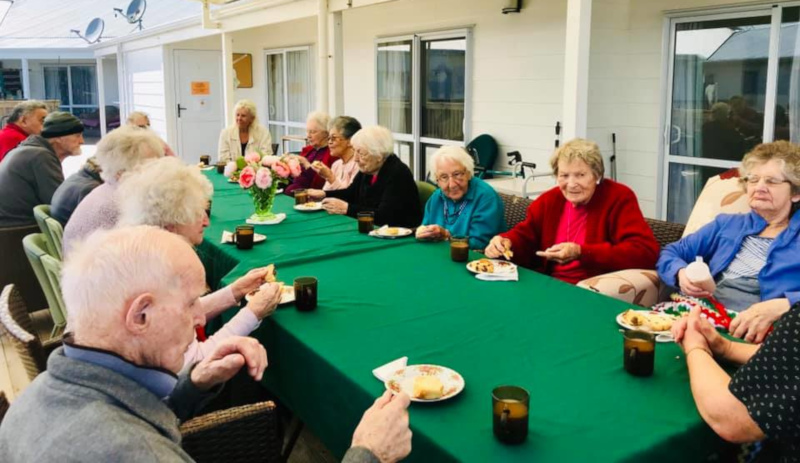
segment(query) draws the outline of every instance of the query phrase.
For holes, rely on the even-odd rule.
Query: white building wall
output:
[[[124,53],[124,74],[126,98],[128,112],[141,111],[148,113],[151,123],[151,128],[166,140],[167,134],[163,55],[164,55],[162,47],[153,47]],[[127,117],[126,113],[122,117]]]
[[[115,59],[103,59],[103,86],[105,94],[105,99],[106,105],[110,105],[119,106],[119,102],[120,98],[119,93],[118,76],[117,63]]]
[[[566,11],[566,0],[540,0],[526,1],[521,14],[501,14],[501,3],[483,0],[404,0],[379,5],[343,11],[344,87],[344,112],[367,124],[376,124],[375,39],[379,37],[468,27],[473,26],[474,57],[472,111],[472,135],[488,133],[496,138],[500,146],[497,168],[507,168],[505,152],[519,150],[526,160],[536,162],[543,170],[554,145],[554,125],[561,118],[562,106]]]

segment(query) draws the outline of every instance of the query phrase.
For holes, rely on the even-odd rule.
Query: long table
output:
[[[319,278],[319,304],[315,312],[301,313],[291,307],[281,308],[253,334],[267,346],[270,363],[263,382],[337,455],[342,455],[363,412],[385,388],[371,373],[372,369],[402,356],[409,356],[409,364],[430,363],[450,367],[462,374],[467,385],[458,397],[438,403],[412,403],[410,411],[414,447],[408,461],[699,461],[725,445],[698,416],[689,388],[685,361],[676,344],[661,344],[657,346],[655,374],[649,378],[634,378],[622,370],[622,340],[614,318],[629,305],[521,268],[519,282],[484,282],[476,279],[460,264],[450,261],[448,243],[418,243],[412,238],[381,240],[358,234],[356,222],[346,217],[294,211],[292,198],[277,197],[274,211],[287,213],[287,219],[279,225],[256,227],[269,238],[246,252],[218,243],[223,229],[231,230],[253,211],[249,196],[214,173],[208,175],[215,185],[211,223],[200,251],[209,267],[209,279],[220,285],[228,284],[254,266],[276,263],[279,279],[288,283],[300,275]],[[506,446],[492,436],[491,389],[502,384],[520,385],[531,391],[529,439],[520,446]]]

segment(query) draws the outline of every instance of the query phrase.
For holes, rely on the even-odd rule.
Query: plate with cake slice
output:
[[[406,393],[412,402],[436,402],[449,399],[459,394],[465,388],[465,382],[462,376],[452,369],[437,365],[421,364],[419,365],[410,365],[395,371],[385,382],[385,388],[395,394],[402,392]]]
[[[478,274],[506,274],[515,272],[517,270],[517,266],[510,262],[502,260],[483,258],[469,262],[466,267],[469,271]]]
[[[645,310],[636,310],[630,309],[616,316],[617,325],[630,330],[636,330],[649,331],[657,335],[656,341],[661,342],[672,342],[672,337],[671,330],[673,323],[682,317],[657,311]]]

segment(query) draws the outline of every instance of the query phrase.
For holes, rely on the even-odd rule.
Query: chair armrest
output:
[[[280,431],[277,409],[272,400],[223,410],[197,417],[182,424],[180,428],[183,439],[182,444],[185,451],[197,462],[216,462],[220,461],[233,462],[263,461],[280,462],[283,437]]]
[[[657,303],[660,290],[660,281],[656,271],[652,270],[628,269],[592,277],[578,282],[577,286],[629,303],[647,307],[651,307]]]

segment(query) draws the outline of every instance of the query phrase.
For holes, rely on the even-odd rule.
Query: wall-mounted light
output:
[[[504,6],[502,10],[502,14],[515,13],[520,13],[522,6],[522,0],[504,0]]]

